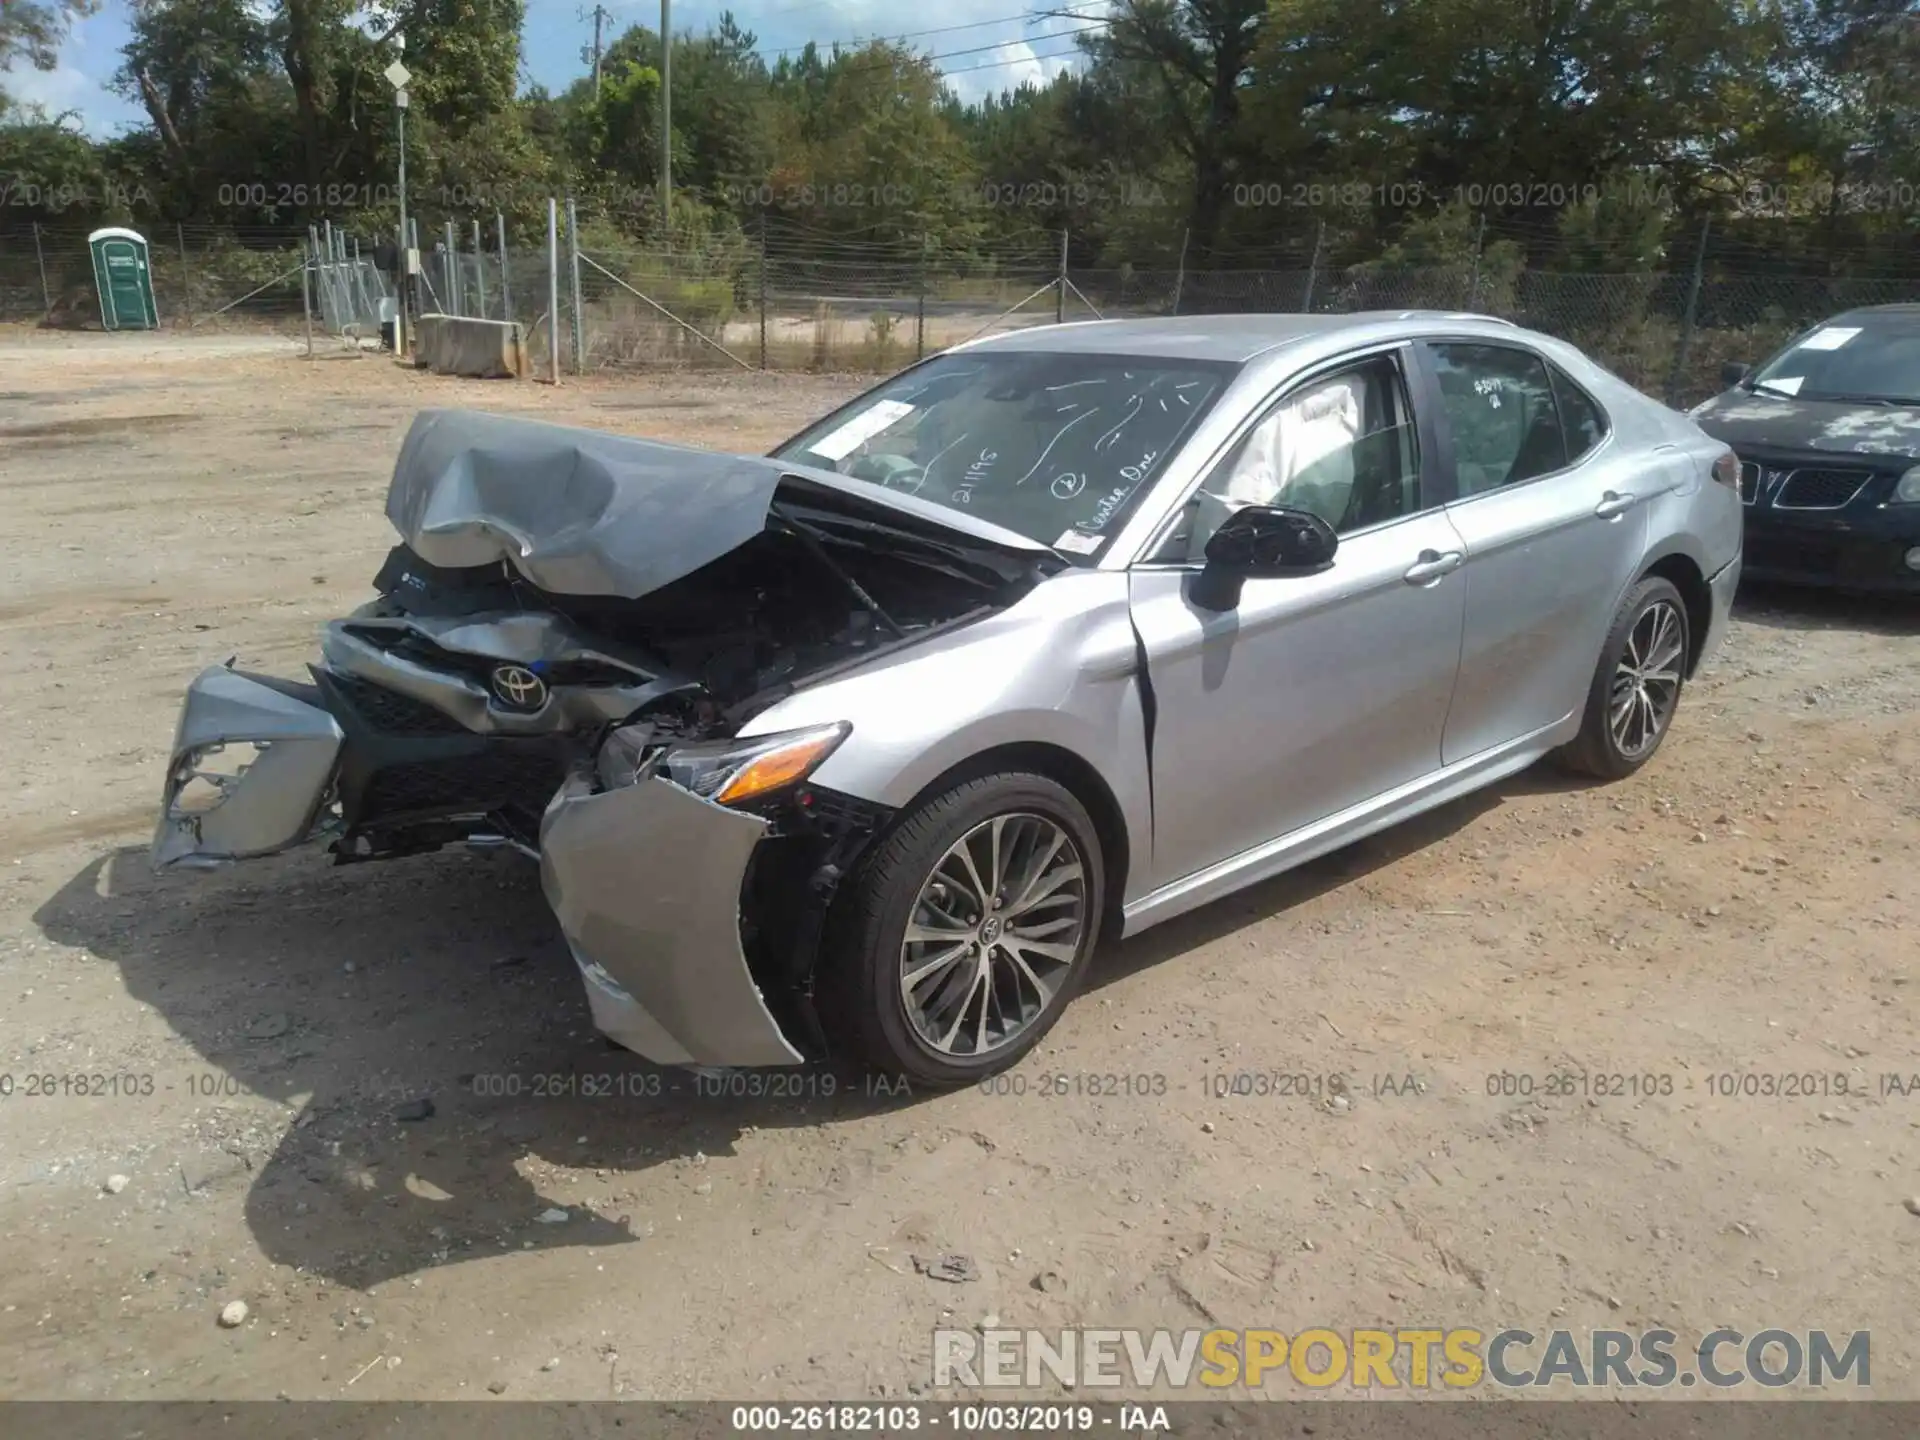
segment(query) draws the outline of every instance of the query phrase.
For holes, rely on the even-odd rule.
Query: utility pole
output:
[[[672,141],[671,74],[671,37],[670,0],[660,0],[660,35],[662,55],[661,74],[661,148],[660,187],[662,222],[666,249],[671,250],[671,209],[672,187],[671,149]]]
[[[613,18],[603,5],[596,3],[591,11],[580,12],[579,18],[583,20],[591,19],[593,26],[593,39],[590,47],[583,46],[581,52],[582,61],[590,64],[593,82],[593,97],[597,101],[600,95],[601,70],[603,55],[603,23]]]

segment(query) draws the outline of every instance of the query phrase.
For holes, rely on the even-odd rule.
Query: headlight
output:
[[[662,756],[657,772],[696,794],[724,805],[737,804],[796,785],[814,771],[850,733],[851,726],[844,721],[830,725],[749,738],[674,747]]]
[[[1897,483],[1892,498],[1892,503],[1920,504],[1920,466],[1915,466],[1905,472]]]

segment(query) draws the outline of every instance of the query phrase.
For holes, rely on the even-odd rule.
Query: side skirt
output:
[[[1437,770],[1427,776],[1161,887],[1124,907],[1122,935],[1129,936],[1390,827],[1528,767],[1564,740],[1564,720],[1501,746]]]

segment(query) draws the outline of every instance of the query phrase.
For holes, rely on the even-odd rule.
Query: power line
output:
[[[935,63],[947,59],[994,52],[1013,44],[1029,43],[1024,41],[1009,40],[991,44],[926,55],[913,55],[912,59],[929,63]],[[1065,39],[1078,35],[1095,33],[1107,29],[1111,22],[1101,22],[1072,30],[1060,32],[1038,38],[1043,42]],[[1021,64],[1029,57],[1023,56],[1007,60],[946,71],[942,73],[966,73],[971,70],[995,68],[996,64]],[[856,54],[845,57],[844,64],[877,63],[874,59]],[[1055,58],[1059,55],[1076,54],[1079,50],[1075,47],[1067,51],[1051,52],[1045,56],[1035,55],[1030,58]]]
[[[1053,17],[1024,11],[965,24],[945,26],[885,36],[854,37],[843,41],[838,40],[824,43],[828,45],[859,45],[881,42],[891,43],[935,35],[945,34],[1025,20],[1030,24]],[[804,44],[759,52],[764,59],[801,53],[811,46],[820,48],[824,42],[810,41]],[[1044,42],[1072,32],[1055,32],[1031,38]],[[1076,15],[1070,18],[1092,20],[1093,15]],[[1099,25],[1111,25],[1112,21],[1099,21]]]

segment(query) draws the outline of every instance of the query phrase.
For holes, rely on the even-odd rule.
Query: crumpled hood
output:
[[[1777,449],[1920,458],[1920,408],[1862,405],[1844,402],[1792,399],[1782,396],[1736,389],[1717,396],[1690,412],[1690,416],[1706,433],[1738,449],[1742,444]]]
[[[1016,533],[849,477],[767,457],[729,454],[515,417],[470,411],[429,409],[418,413],[402,446],[388,494],[386,514],[408,547],[430,565],[454,570],[506,561],[531,583],[550,593],[637,599],[696,571],[761,534],[782,481],[840,496],[855,509],[918,533],[980,542],[1021,557],[1048,556],[1049,548]]]
[[[526,579],[548,592],[635,598],[661,588],[743,545],[762,530],[783,469],[766,459],[725,454],[518,418],[469,411],[425,410],[417,416],[399,452],[385,511],[406,544],[427,563],[446,568],[480,567],[505,559]]]

